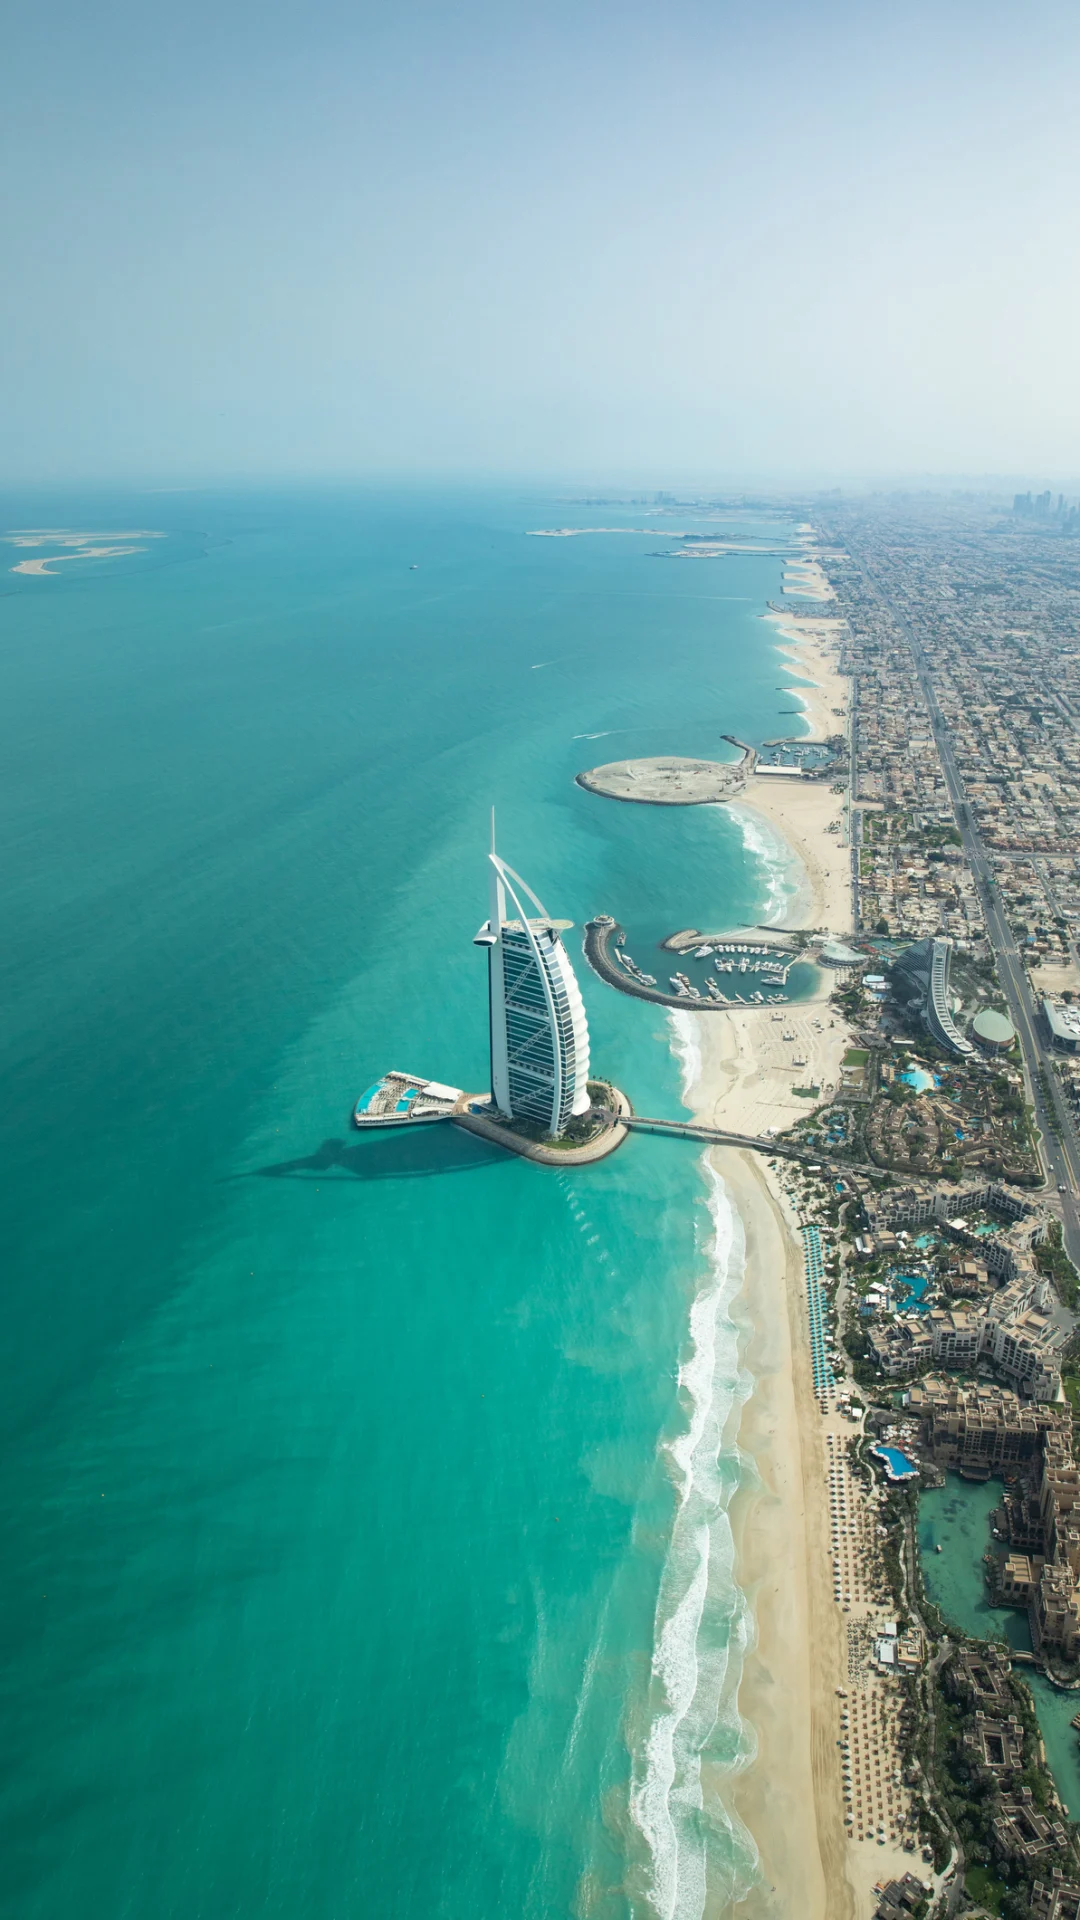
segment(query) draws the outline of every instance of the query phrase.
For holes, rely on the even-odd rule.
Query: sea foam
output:
[[[809,883],[802,861],[786,840],[759,814],[732,804],[726,810],[739,826],[746,851],[760,864],[764,886],[764,909],[760,925],[778,925],[795,913],[808,893]]]
[[[679,1066],[681,1081],[681,1098],[685,1105],[692,1106],[694,1090],[701,1073],[702,1059],[696,1023],[688,1013],[679,1009],[669,1013],[669,1025],[671,1036],[671,1046]]]
[[[702,1785],[702,1760],[739,1766],[752,1752],[752,1735],[742,1726],[735,1699],[744,1653],[752,1638],[752,1619],[734,1577],[734,1547],[729,1516],[730,1499],[740,1483],[740,1458],[730,1428],[753,1383],[740,1367],[730,1307],[742,1284],[745,1250],[742,1223],[718,1174],[703,1159],[712,1225],[708,1275],[691,1306],[686,1353],[678,1374],[686,1422],[684,1430],[663,1445],[677,1508],[655,1613],[649,1729],[635,1763],[630,1807],[648,1853],[648,1907],[659,1920],[702,1920],[707,1893],[735,1899],[754,1879],[757,1857],[752,1837],[713,1794],[707,1807]],[[691,1022],[677,1013],[672,1020],[685,1083],[692,1079]]]

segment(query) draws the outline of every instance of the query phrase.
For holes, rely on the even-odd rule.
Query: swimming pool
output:
[[[899,1311],[905,1313],[916,1312],[920,1313],[930,1311],[929,1305],[925,1303],[923,1298],[930,1284],[930,1277],[922,1275],[903,1274],[896,1276],[896,1284],[908,1288],[908,1293],[899,1305]]]
[[[937,1076],[921,1068],[909,1068],[899,1076],[901,1081],[909,1085],[920,1093],[939,1086],[941,1081]]]
[[[900,1450],[887,1446],[880,1446],[871,1449],[871,1454],[884,1462],[887,1476],[890,1481],[900,1481],[917,1475],[918,1467]]]

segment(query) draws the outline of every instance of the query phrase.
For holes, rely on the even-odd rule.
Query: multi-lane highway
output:
[[[1053,1067],[1053,1051],[1041,1035],[1029,984],[1014,937],[999,906],[991,865],[977,830],[973,825],[956,765],[948,725],[940,709],[923,645],[900,610],[894,605],[878,580],[872,584],[909,644],[926,704],[963,847],[977,886],[1002,986],[1021,1042],[1028,1085],[1042,1139],[1042,1153],[1050,1184],[1057,1188],[1062,1208],[1065,1245],[1073,1264],[1080,1267],[1080,1139]],[[1052,1126],[1047,1094],[1057,1130]]]

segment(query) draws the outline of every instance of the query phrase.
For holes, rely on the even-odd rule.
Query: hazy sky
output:
[[[0,74],[0,406],[2,477],[358,474],[389,470],[664,479],[986,471],[1063,479],[1080,473],[1080,10],[1074,4],[801,3],[605,0],[383,0],[183,0],[41,0],[6,13]]]

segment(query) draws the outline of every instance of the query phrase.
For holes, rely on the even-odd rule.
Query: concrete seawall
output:
[[[468,1095],[469,1105],[463,1104],[451,1117],[454,1124],[519,1156],[543,1165],[563,1167],[586,1164],[603,1159],[616,1150],[627,1139],[628,1129],[621,1116],[632,1114],[630,1102],[618,1088],[612,1088],[618,1107],[601,1134],[577,1147],[559,1147],[529,1140],[486,1114],[472,1110],[472,1105],[487,1096]]]
[[[659,1005],[697,1012],[724,1012],[733,1010],[731,1006],[705,997],[696,1000],[685,996],[678,996],[638,982],[613,960],[609,949],[613,940],[624,937],[624,931],[614,920],[591,920],[585,924],[584,953],[590,967],[602,980],[625,994]]]

